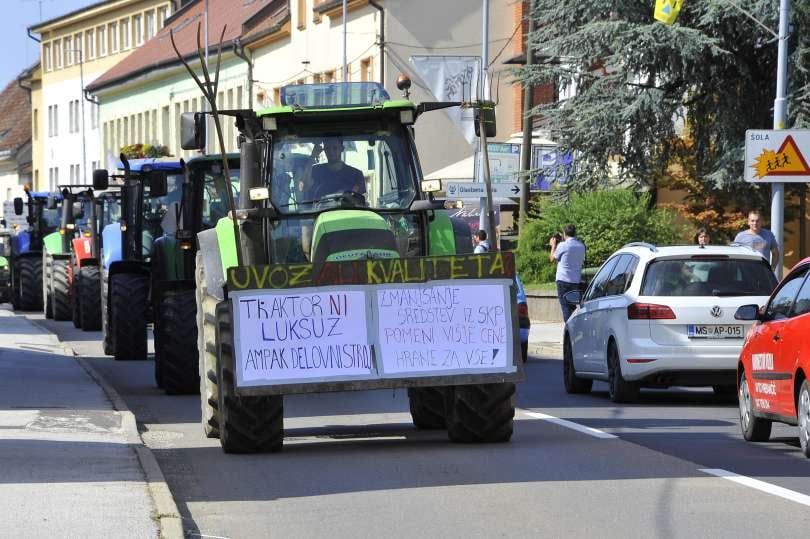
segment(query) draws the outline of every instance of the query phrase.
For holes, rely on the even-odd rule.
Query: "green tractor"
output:
[[[42,258],[43,270],[43,301],[46,317],[58,321],[75,320],[74,299],[77,273],[72,262],[77,256],[86,257],[85,253],[92,250],[95,214],[92,186],[86,185],[60,185],[60,197],[58,201],[52,197],[49,202],[49,209],[58,210],[61,216],[59,229],[44,237]]]
[[[238,187],[239,159],[238,153],[227,157],[231,176],[230,182],[225,181],[221,155],[196,157],[185,163],[185,171],[178,203],[169,207],[169,218],[164,223],[161,236],[154,241],[150,258],[150,298],[154,318],[155,374],[156,384],[170,394],[198,393],[200,383],[198,366],[195,285],[195,272],[196,234],[202,230],[211,229],[227,212],[227,196],[228,182]]]
[[[212,229],[199,232],[196,272],[198,345],[203,429],[209,437],[218,437],[225,452],[240,453],[279,451],[283,442],[283,394],[407,387],[411,413],[416,427],[446,429],[452,442],[506,442],[512,437],[515,385],[523,376],[517,317],[512,253],[462,254],[471,252],[470,232],[448,218],[430,192],[437,187],[423,181],[412,129],[419,114],[459,103],[415,103],[390,99],[384,88],[376,83],[307,84],[281,88],[281,106],[260,111],[225,111],[221,114],[235,117],[240,134],[240,195],[231,197],[234,210]],[[181,116],[183,148],[198,148],[202,139],[203,115],[191,113]],[[221,144],[222,138],[214,93],[201,83],[201,89],[211,105]]]
[[[26,201],[19,197],[13,200],[14,212],[18,217],[26,214],[27,227],[18,228],[11,238],[11,259],[9,264],[11,275],[12,303],[15,310],[28,311],[40,311],[43,307],[43,269],[42,264],[43,256],[44,238],[59,229],[60,215],[56,205],[60,195],[46,192],[33,192],[26,189]]]

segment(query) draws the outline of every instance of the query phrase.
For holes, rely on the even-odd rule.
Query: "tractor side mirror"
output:
[[[21,197],[16,197],[13,201],[14,211],[15,215],[19,216],[23,214],[23,209],[24,205],[23,201]]]
[[[203,148],[205,144],[206,133],[205,118],[205,114],[194,112],[181,113],[181,148],[184,150],[199,150]]]
[[[485,130],[485,134],[487,138],[495,137],[497,133],[496,124],[495,105],[491,102],[483,102],[480,107],[475,108],[474,120],[475,128],[475,133],[477,137],[481,137],[480,130],[481,124],[483,123]]]
[[[93,171],[93,189],[99,191],[106,190],[109,186],[109,175],[107,169],[97,169]]]
[[[150,171],[146,181],[149,188],[149,195],[152,197],[161,197],[167,195],[167,175],[165,171],[160,171],[154,170]]]
[[[46,206],[46,208],[50,210],[57,209],[58,206],[56,198],[53,194],[50,194],[47,199]]]

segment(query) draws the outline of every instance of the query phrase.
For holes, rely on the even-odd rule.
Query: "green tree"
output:
[[[587,245],[585,267],[600,266],[615,250],[632,241],[645,241],[656,244],[673,244],[683,237],[684,231],[676,225],[673,214],[666,210],[651,207],[649,193],[638,196],[626,189],[612,189],[572,195],[567,202],[561,203],[549,197],[538,198],[532,208],[532,215],[521,235],[516,253],[518,273],[525,282],[534,283],[550,282],[554,280],[555,266],[549,260],[549,240],[552,234],[561,232],[564,224],[573,223],[577,228],[577,236]]]
[[[576,95],[562,102],[543,106],[537,110],[563,150],[577,151],[577,169],[568,187],[579,190],[607,185],[617,171],[619,178],[646,190],[667,184],[671,164],[688,161],[690,175],[708,191],[717,189],[748,205],[766,206],[768,190],[747,185],[742,180],[745,129],[770,129],[775,88],[777,42],[774,37],[738,10],[730,0],[685,0],[676,24],[669,26],[654,21],[652,0],[535,0],[536,30],[530,38],[536,53],[546,60],[518,72],[518,80],[535,84],[551,82],[566,87],[576,84]],[[810,0],[793,0],[791,12],[793,31],[789,44],[789,127],[809,127],[810,119]],[[732,0],[770,28],[778,28],[778,2],[771,0]],[[686,145],[680,136],[685,125],[692,140]]]

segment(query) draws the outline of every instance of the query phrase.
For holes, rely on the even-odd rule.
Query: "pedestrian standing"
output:
[[[490,251],[490,245],[487,239],[487,233],[483,230],[479,230],[473,237],[475,243],[474,254],[479,254],[486,253]]]
[[[710,235],[706,227],[699,227],[696,232],[694,239],[695,243],[702,248],[707,246],[710,242]]]
[[[560,303],[564,322],[568,319],[574,310],[572,305],[563,299],[566,293],[573,290],[580,290],[581,273],[586,251],[585,245],[576,237],[576,227],[572,224],[568,224],[563,227],[562,242],[555,236],[549,240],[550,251],[549,260],[557,265],[555,278],[558,297]]]
[[[748,215],[748,222],[749,228],[737,234],[734,240],[734,242],[748,247],[758,252],[769,262],[772,269],[774,270],[779,260],[779,246],[774,236],[770,230],[762,228],[762,222],[761,213],[756,210],[751,210]]]

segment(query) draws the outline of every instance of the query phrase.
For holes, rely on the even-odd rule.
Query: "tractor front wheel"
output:
[[[84,331],[96,331],[101,329],[101,279],[99,268],[95,266],[87,266],[80,269],[78,275],[74,277],[77,281],[78,299],[80,326]]]
[[[71,320],[72,316],[70,302],[70,288],[68,276],[68,260],[54,260],[51,265],[50,280],[50,293],[52,308],[53,319],[56,321],[64,321]]]
[[[115,360],[145,360],[147,356],[147,315],[149,282],[147,275],[119,273],[114,275],[110,279],[110,333],[112,340]]]
[[[447,423],[448,435],[451,441],[465,443],[496,442],[506,442],[510,440],[513,432],[513,421],[515,409],[515,383],[494,383],[493,384],[465,385],[448,388]]]
[[[17,265],[18,286],[16,292],[18,299],[19,309],[23,311],[37,311],[42,310],[43,306],[43,272],[42,259],[37,257],[26,257],[20,259]]]
[[[168,291],[160,298],[155,326],[155,350],[156,378],[168,394],[189,394],[197,392],[200,386],[198,359],[196,351],[197,332],[196,321],[196,303],[194,290]]]

